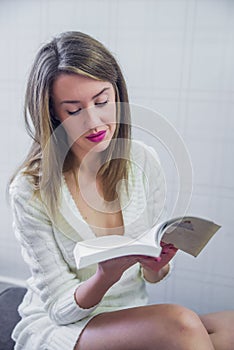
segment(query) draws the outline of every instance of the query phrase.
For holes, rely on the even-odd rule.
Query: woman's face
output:
[[[72,149],[75,154],[80,160],[91,150],[98,153],[104,151],[108,146],[112,138],[116,128],[116,117],[115,92],[112,83],[93,79],[92,78],[76,74],[70,74],[62,73],[54,82],[52,88],[52,98],[55,115],[61,122],[65,130],[72,145]]]

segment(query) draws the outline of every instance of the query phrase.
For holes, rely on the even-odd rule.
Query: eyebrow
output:
[[[92,100],[96,98],[101,95],[101,94],[107,90],[111,89],[109,88],[111,87],[106,87],[104,88],[98,93],[92,97]],[[76,104],[81,102],[78,100],[65,100],[60,103],[61,104],[68,103],[72,104]]]

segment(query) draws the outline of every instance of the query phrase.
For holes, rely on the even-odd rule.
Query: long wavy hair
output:
[[[71,31],[73,32],[64,32],[42,47],[37,54],[29,75],[26,91],[24,112],[26,128],[33,141],[29,153],[20,168],[26,174],[31,175],[34,186],[34,193],[41,197],[51,215],[55,215],[60,196],[63,172],[71,171],[75,174],[76,163],[73,154],[69,148],[65,130],[59,126],[61,122],[55,117],[51,95],[53,83],[60,73],[81,74],[99,80],[111,82],[115,90],[116,100],[116,129],[112,141],[104,153],[104,160],[98,174],[103,185],[103,192],[105,200],[111,201],[117,198],[116,187],[120,180],[127,179],[129,170],[130,134],[130,114],[126,84],[120,68],[115,58],[99,41],[84,33]],[[119,138],[120,142],[116,142]]]

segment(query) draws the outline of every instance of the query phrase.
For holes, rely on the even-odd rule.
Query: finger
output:
[[[161,256],[157,257],[143,256],[139,258],[139,262],[147,262],[145,263],[149,262],[147,263],[154,262],[160,262],[162,258],[160,257]]]
[[[161,240],[160,244],[162,248],[166,247],[168,248],[172,248],[175,246],[171,243],[166,243],[162,241]]]

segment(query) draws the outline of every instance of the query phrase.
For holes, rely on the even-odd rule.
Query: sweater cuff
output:
[[[164,281],[166,281],[170,276],[174,268],[174,258],[168,263],[169,267],[169,271],[168,272],[159,282]]]
[[[157,282],[156,283],[160,283],[160,282],[165,281],[169,278],[173,270],[174,266],[174,258],[172,258],[168,264],[169,266],[169,270],[167,274]],[[144,278],[144,275],[142,267],[140,268],[141,274],[141,276],[145,281],[146,282],[150,284],[156,284],[154,283],[156,282],[150,282]]]
[[[75,292],[77,288],[77,286],[74,288],[70,289],[64,293],[54,305],[51,313],[50,316],[56,323],[60,325],[64,325],[76,322],[88,316],[89,315],[98,307],[99,303],[96,305],[90,308],[86,309],[84,309],[77,304],[75,298]]]

